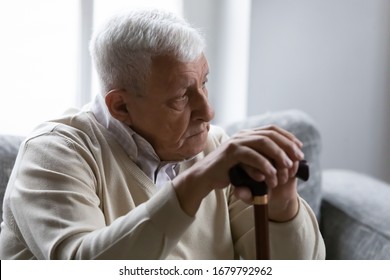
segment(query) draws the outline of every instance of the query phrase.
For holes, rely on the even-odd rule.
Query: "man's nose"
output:
[[[201,120],[206,122],[210,122],[214,117],[215,113],[208,99],[208,97],[207,92],[204,92],[204,90],[200,89],[196,92],[194,99],[193,97],[192,112],[192,118],[195,120]]]

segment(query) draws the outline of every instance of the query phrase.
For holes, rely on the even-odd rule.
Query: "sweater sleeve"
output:
[[[150,199],[107,226],[100,204],[100,200],[95,187],[96,183],[96,177],[91,166],[91,153],[84,147],[52,132],[31,140],[26,143],[18,160],[15,173],[11,179],[9,187],[7,216],[6,221],[7,225],[19,239],[31,252],[37,259],[162,259],[166,257],[192,222],[193,218],[186,215],[181,209],[172,186],[170,182]]]

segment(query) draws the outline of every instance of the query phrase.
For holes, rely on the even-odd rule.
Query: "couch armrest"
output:
[[[390,205],[390,185],[367,176],[355,172],[343,170],[328,170],[323,172],[323,200],[321,208],[321,229],[325,242],[327,250],[327,259],[390,259],[390,225],[389,221]]]
[[[301,197],[305,199],[311,207],[318,218],[319,218],[321,198],[321,172],[320,163],[321,139],[319,131],[314,121],[304,112],[297,110],[285,110],[287,111],[273,112],[250,117],[245,120],[231,124],[225,127],[227,133],[231,135],[245,129],[259,127],[272,124],[279,126],[294,134],[299,139],[304,143],[303,150],[306,159],[310,167],[310,179],[306,182],[299,181],[298,187],[298,191]]]

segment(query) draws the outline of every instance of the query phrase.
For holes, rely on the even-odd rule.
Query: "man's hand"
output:
[[[292,219],[298,211],[298,205],[295,174],[300,160],[303,160],[304,156],[301,150],[302,144],[294,135],[276,126],[268,126],[261,128],[240,132],[224,143],[214,151],[175,178],[173,182],[181,207],[188,214],[194,217],[203,198],[214,189],[223,188],[230,184],[228,170],[235,165],[240,164],[250,177],[257,181],[265,181],[269,189],[269,219],[282,222]],[[235,195],[249,204],[252,199],[249,189],[245,188],[235,188]]]

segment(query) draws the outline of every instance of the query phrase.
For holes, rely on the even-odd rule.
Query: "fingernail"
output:
[[[297,150],[296,153],[297,157],[301,160],[303,160],[305,156],[303,152],[301,150]]]
[[[286,156],[285,161],[285,165],[289,168],[291,168],[293,166],[293,162],[288,158]]]

